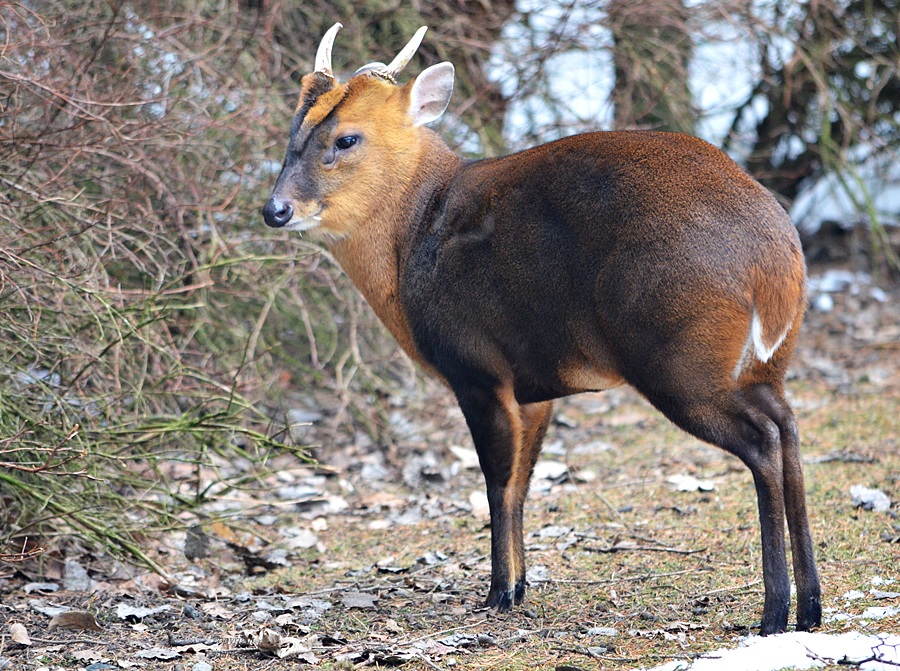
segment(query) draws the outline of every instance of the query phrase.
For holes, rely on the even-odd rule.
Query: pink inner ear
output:
[[[430,67],[423,71],[414,82],[410,95],[410,106],[409,111],[415,125],[422,125],[435,120],[441,116],[448,106],[453,88],[454,67],[449,63],[441,63]]]

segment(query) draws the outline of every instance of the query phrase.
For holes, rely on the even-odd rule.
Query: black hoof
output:
[[[821,603],[819,598],[813,598],[805,603],[798,603],[797,631],[809,631],[820,627],[822,619],[822,610]]]
[[[767,599],[764,605],[760,630],[760,635],[764,636],[777,634],[786,631],[790,606],[790,601],[787,596],[783,599]],[[773,603],[778,605],[772,606]]]
[[[514,595],[513,590],[492,590],[489,594],[485,602],[485,606],[492,608],[501,613],[510,612],[514,604]]]
[[[524,579],[517,582],[515,588],[514,599],[514,603],[517,605],[523,602],[525,596],[526,590],[526,583]]]
[[[787,618],[775,618],[774,621],[768,619],[764,616],[760,628],[760,636],[765,636],[783,633],[787,628]]]

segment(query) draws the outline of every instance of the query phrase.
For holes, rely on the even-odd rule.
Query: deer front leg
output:
[[[515,399],[511,384],[500,384],[491,388],[468,387],[457,391],[457,397],[473,438],[486,484],[491,520],[491,554],[492,566],[491,583],[486,605],[504,613],[523,600],[526,589],[523,529],[523,505],[530,479],[551,414],[552,406],[550,402],[520,406]]]

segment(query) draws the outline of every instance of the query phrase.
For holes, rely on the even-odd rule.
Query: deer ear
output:
[[[453,90],[454,68],[450,62],[444,62],[432,66],[424,70],[414,81],[411,89],[409,113],[415,126],[423,125],[439,118],[447,108]]]

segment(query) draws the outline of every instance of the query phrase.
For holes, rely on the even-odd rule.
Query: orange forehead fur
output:
[[[339,86],[320,95],[313,106],[307,113],[303,121],[303,127],[310,128],[320,124],[334,108],[343,98],[345,94],[345,86]],[[304,101],[304,94],[301,94],[297,107],[298,112]]]
[[[386,124],[393,127],[409,125],[406,117],[409,97],[408,86],[401,87],[370,77],[361,77],[350,81],[320,95],[307,113],[303,121],[303,127],[309,129],[321,123],[339,104],[338,117],[341,122],[372,124],[381,128]],[[305,83],[297,105],[297,111],[302,106],[307,88]]]

